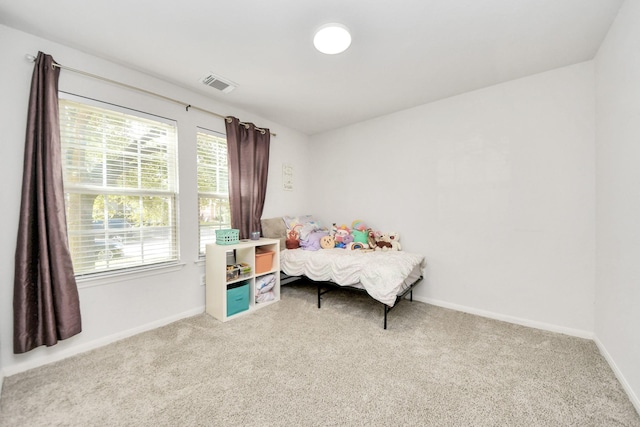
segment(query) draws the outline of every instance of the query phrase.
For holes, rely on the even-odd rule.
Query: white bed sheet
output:
[[[371,297],[389,306],[393,306],[396,300],[396,296],[418,279],[421,275],[426,262],[423,255],[402,251],[379,251],[369,252],[336,248],[311,251],[301,249],[283,250],[280,255],[281,270],[288,275],[295,276],[303,275],[315,281],[330,281],[343,286],[351,286],[364,288]]]

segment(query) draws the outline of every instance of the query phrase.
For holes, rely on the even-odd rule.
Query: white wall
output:
[[[640,57],[640,1],[626,1],[596,57],[597,141],[597,199],[596,220],[597,254],[595,324],[596,341],[603,350],[640,413],[640,334],[637,329],[640,322]]]
[[[197,284],[203,268],[197,265],[195,207],[194,126],[225,130],[219,119],[102,83],[62,71],[61,89],[164,115],[180,121],[180,156],[182,261],[186,264],[178,271],[80,288],[84,333],[50,348],[40,348],[20,357],[12,354],[12,288],[27,99],[33,65],[23,58],[42,49],[61,63],[145,88],[270,128],[279,135],[272,140],[270,180],[264,217],[313,212],[328,222],[347,223],[361,218],[377,229],[400,231],[405,249],[427,255],[426,281],[416,289],[417,299],[516,322],[587,337],[595,330],[597,342],[638,408],[640,391],[640,336],[635,329],[640,322],[640,262],[640,202],[639,198],[640,116],[640,3],[626,2],[599,52],[594,64],[589,62],[491,87],[312,137],[308,137],[172,85],[48,41],[0,25],[0,53],[4,59],[0,72],[1,153],[2,197],[7,206],[0,215],[6,231],[0,247],[0,377],[46,363],[203,309],[204,289]],[[296,165],[295,191],[280,191],[282,162]],[[308,160],[311,146],[314,152],[313,165]]]
[[[417,298],[441,305],[520,323],[587,337],[592,336],[593,327],[595,239],[594,232],[595,187],[594,180],[594,76],[591,61],[461,95],[312,137],[312,144],[320,154],[315,156],[312,211],[325,221],[350,224],[354,219],[361,219],[378,230],[399,232],[404,250],[426,254],[426,280],[413,292]]]
[[[3,60],[0,70],[0,114],[3,118],[1,133],[0,169],[2,176],[2,199],[5,207],[0,213],[4,233],[0,246],[0,374],[8,375],[65,357],[124,336],[186,316],[204,312],[204,288],[199,283],[205,268],[197,263],[197,195],[195,134],[197,125],[224,132],[224,123],[220,118],[193,110],[186,112],[185,107],[62,70],[59,89],[175,119],[179,128],[179,156],[181,261],[185,264],[176,271],[164,271],[153,276],[131,277],[81,285],[80,298],[83,321],[83,333],[49,348],[41,347],[23,355],[13,355],[12,350],[12,310],[14,259],[18,220],[27,106],[33,64],[26,61],[25,54],[35,55],[39,50],[52,55],[59,63],[159,93],[222,114],[234,115],[245,121],[254,121],[258,126],[269,127],[278,135],[272,139],[268,191],[264,216],[275,216],[285,212],[298,212],[306,208],[307,178],[297,174],[295,192],[281,191],[282,163],[296,163],[304,170],[307,166],[309,140],[307,136],[186,90],[46,40],[0,25],[0,56]]]

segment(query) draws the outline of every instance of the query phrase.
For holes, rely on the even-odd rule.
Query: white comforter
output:
[[[366,252],[357,250],[335,249],[324,249],[316,251],[311,251],[300,249],[284,250],[280,253],[281,270],[289,275],[298,276],[303,275],[315,281],[331,281],[337,284],[363,287],[371,297],[389,306],[393,306],[399,293],[420,276],[425,265],[425,256],[401,251],[384,251]]]

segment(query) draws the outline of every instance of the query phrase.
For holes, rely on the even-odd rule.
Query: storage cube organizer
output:
[[[242,283],[231,285],[227,288],[227,316],[233,315],[249,309],[249,305],[250,293],[249,284],[243,281]]]
[[[272,264],[273,260],[274,252],[270,251],[260,252],[257,251],[255,255],[255,270],[256,274],[260,274],[272,270]]]
[[[235,244],[239,242],[239,229],[215,229],[216,239],[216,244],[221,245],[228,245]]]
[[[238,243],[230,245],[222,245],[211,243],[206,245],[206,312],[221,322],[225,322],[242,317],[280,300],[280,278],[279,261],[280,243],[279,239],[261,238],[259,240],[241,239]],[[257,263],[259,271],[268,271],[256,274],[256,267]],[[257,290],[258,282],[263,284]],[[260,255],[265,252],[269,253]]]

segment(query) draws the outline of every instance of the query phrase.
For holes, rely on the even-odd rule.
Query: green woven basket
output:
[[[216,244],[223,245],[228,245],[235,244],[239,242],[239,229],[215,229],[216,239]]]

